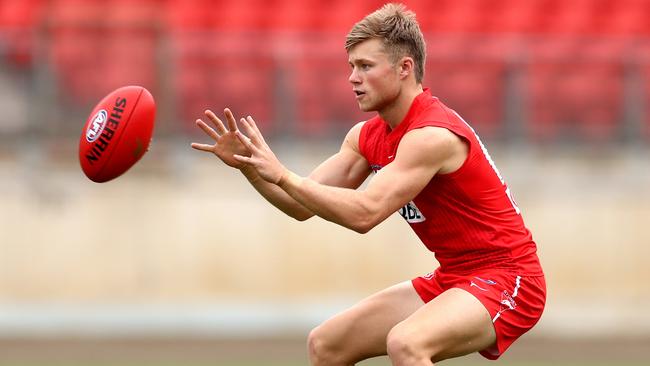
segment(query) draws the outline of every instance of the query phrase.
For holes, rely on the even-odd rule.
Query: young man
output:
[[[441,265],[434,272],[387,288],[328,320],[309,333],[310,362],[314,365],[350,365],[371,357],[387,354],[394,365],[430,365],[441,360],[477,352],[490,359],[497,359],[514,340],[530,329],[540,319],[545,303],[545,281],[536,253],[536,246],[505,183],[484,146],[469,125],[422,87],[425,57],[425,44],[414,14],[400,5],[388,4],[358,22],[348,35],[346,44],[351,68],[349,79],[361,110],[378,112],[376,117],[356,125],[348,132],[339,152],[321,164],[307,177],[300,177],[282,165],[271,150],[251,117],[239,120],[245,133],[240,132],[232,113],[226,108],[227,127],[210,111],[205,112],[217,130],[198,119],[196,124],[215,140],[215,145],[193,143],[192,148],[213,153],[230,166],[239,169],[264,198],[290,216],[302,221],[315,215],[364,234],[398,210],[428,249],[434,252]],[[365,190],[356,190],[374,170],[375,174]]]

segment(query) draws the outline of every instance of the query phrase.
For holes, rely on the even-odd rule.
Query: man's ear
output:
[[[400,60],[399,64],[400,70],[400,78],[404,79],[405,78],[414,73],[414,62],[413,58],[409,57],[404,57]]]

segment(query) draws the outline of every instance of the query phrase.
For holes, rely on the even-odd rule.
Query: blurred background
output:
[[[210,141],[193,124],[207,107],[219,112],[228,105],[238,116],[253,115],[283,163],[302,175],[336,151],[350,126],[372,115],[359,112],[349,84],[345,36],[355,22],[382,5],[383,1],[255,0],[0,0],[0,365],[82,364],[123,365],[306,365],[305,339],[311,327],[377,290],[430,271],[438,265],[400,217],[393,217],[363,236],[316,218],[300,223],[285,216],[261,199],[238,172],[225,167],[213,156],[190,150],[191,141]],[[403,2],[416,14],[428,44],[425,86],[474,126],[508,183],[538,244],[548,283],[548,305],[540,324],[501,358],[504,365],[649,364],[650,334],[650,233],[650,0],[423,0]],[[86,180],[77,161],[78,138],[94,103],[113,89],[130,83],[148,88],[157,100],[156,130],[149,153],[124,176],[103,185]],[[448,364],[479,364],[488,362],[473,356]],[[366,364],[389,365],[384,357]]]

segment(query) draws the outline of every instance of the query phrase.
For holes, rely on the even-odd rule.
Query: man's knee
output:
[[[312,365],[316,366],[327,365],[343,365],[342,350],[336,339],[327,329],[327,328],[321,325],[313,329],[308,336],[308,343],[309,357]]]
[[[394,365],[403,365],[420,364],[424,361],[430,362],[432,355],[430,354],[432,350],[427,349],[417,335],[407,329],[398,325],[391,330],[387,337],[387,353]]]

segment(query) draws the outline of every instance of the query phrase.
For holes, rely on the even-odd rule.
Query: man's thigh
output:
[[[361,301],[352,307],[330,318],[313,331],[324,337],[342,353],[347,355],[351,362],[357,362],[367,358],[378,356],[386,354],[386,338],[390,330],[396,325],[417,311],[424,303],[413,287],[411,281],[406,281],[383,290]]]
[[[464,355],[482,350],[494,344],[496,340],[495,330],[489,313],[482,303],[473,295],[463,289],[452,288],[445,291],[423,306],[395,327],[393,334],[404,337],[410,344],[428,355],[434,362]]]

